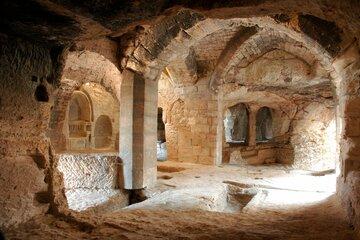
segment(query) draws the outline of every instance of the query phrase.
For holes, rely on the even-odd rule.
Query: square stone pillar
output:
[[[256,146],[256,116],[259,109],[259,107],[255,106],[251,106],[249,110],[249,118],[248,125],[249,123],[248,134],[248,146]]]
[[[218,118],[217,127],[216,144],[215,161],[215,165],[219,166],[220,165],[223,163],[223,152],[224,132],[224,116],[223,95],[222,90],[221,88],[217,95],[217,100],[218,106],[217,110],[218,110],[217,120]]]
[[[141,76],[126,69],[123,73],[123,80],[121,88],[120,103],[120,138],[119,145],[120,157],[123,163],[124,189],[139,189],[155,185],[157,175],[156,163],[157,159],[156,152],[157,130],[157,104],[158,90],[157,81],[147,81]]]

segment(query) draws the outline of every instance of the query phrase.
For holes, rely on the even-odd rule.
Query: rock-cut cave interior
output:
[[[215,0],[199,1],[177,0],[1,0],[0,8],[0,239],[186,239],[305,240],[309,239],[338,240],[360,239],[360,2],[356,0]]]

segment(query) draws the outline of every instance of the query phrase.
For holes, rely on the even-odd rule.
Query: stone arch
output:
[[[141,128],[131,130],[120,139],[128,139],[128,142],[120,147],[120,157],[124,159],[124,166],[134,172],[132,163],[134,159],[138,158],[138,165],[142,166],[146,165],[147,170],[141,169],[141,172],[151,172],[156,171],[156,160],[155,149],[151,146],[145,146],[146,142],[156,142],[156,132],[152,132],[151,128],[156,124],[156,107],[157,99],[154,97],[157,93],[157,81],[165,67],[179,58],[183,58],[188,54],[189,48],[195,45],[201,39],[210,34],[222,29],[232,28],[238,29],[246,27],[254,29],[254,33],[249,33],[247,37],[251,37],[258,29],[278,29],[282,33],[312,49],[313,54],[321,56],[324,55],[326,59],[326,68],[331,70],[334,77],[336,74],[331,65],[332,59],[326,51],[314,40],[302,33],[297,32],[289,26],[276,23],[275,20],[269,17],[241,18],[217,19],[206,18],[203,14],[187,9],[183,9],[172,15],[166,16],[140,34],[134,41],[135,47],[131,46],[127,49],[125,69],[123,73],[126,79],[121,90],[122,96],[129,95],[129,105],[134,106],[134,112],[129,113],[122,121],[126,122],[127,118],[140,123]],[[148,184],[143,181],[150,182],[155,180],[151,179],[135,178],[129,173],[127,188],[142,187]],[[138,135],[142,144],[134,145],[132,139],[133,134]],[[129,90],[138,89],[141,94],[135,95]],[[140,154],[131,155],[128,150],[124,151],[126,146],[132,152],[137,152]],[[121,110],[121,113],[127,114]],[[150,164],[144,164],[145,161]],[[231,54],[229,58],[231,60]]]
[[[267,107],[262,107],[257,111],[256,118],[256,141],[259,142],[265,142],[271,140],[273,136],[273,125],[272,120],[273,122],[271,109]]]
[[[69,121],[75,121],[80,120],[90,122],[92,119],[93,115],[90,101],[86,94],[80,91],[74,91],[72,95],[72,97],[69,104]]]
[[[155,25],[143,35],[139,37],[139,44],[128,58],[126,68],[141,74],[147,79],[153,80],[157,78],[165,67],[178,58],[188,53],[190,47],[196,44],[201,39],[210,34],[222,29],[236,28],[241,26],[240,22],[229,19],[223,20],[207,19],[201,14],[191,10],[186,9],[178,12],[174,15],[168,16],[162,21]]]
[[[287,26],[286,24],[281,24],[277,23],[274,19],[267,17],[258,17],[256,18],[250,18],[246,21],[251,25],[256,25],[265,31],[269,30],[275,33],[275,35],[280,35],[283,37],[287,37],[298,43],[302,45],[316,58],[318,58],[321,63],[326,70],[332,74],[331,78],[335,79],[339,77],[333,66],[332,67],[333,58],[330,54],[317,40],[306,33],[300,30],[299,32],[296,28]],[[301,29],[301,26],[295,26],[297,27]]]
[[[212,75],[210,81],[210,86],[214,91],[220,85],[226,81],[226,76],[230,74],[234,74],[234,66],[245,67],[268,52],[275,50],[282,50],[291,54],[297,57],[303,61],[309,66],[315,66],[312,70],[312,75],[321,74],[327,77],[330,73],[333,80],[338,77],[334,69],[331,64],[331,56],[320,46],[315,41],[306,36],[300,37],[294,37],[291,30],[281,31],[276,30],[273,28],[265,28],[260,31],[250,36],[239,44],[233,45],[230,52],[222,53],[227,57],[220,58]]]
[[[74,91],[79,88],[78,84],[74,81],[65,79],[57,90],[54,94],[54,102],[50,117],[49,130],[50,140],[52,147],[55,151],[62,151],[66,150],[66,137],[62,130],[65,123],[66,117],[66,113],[68,105],[71,99],[71,97]]]
[[[201,39],[210,34],[222,29],[245,27],[247,28],[241,41],[237,41],[236,49],[240,47],[244,41],[248,40],[253,35],[260,29],[267,31],[272,31],[283,37],[291,38],[293,42],[300,43],[314,55],[321,59],[322,64],[334,80],[339,80],[339,76],[332,65],[333,58],[330,55],[317,41],[308,36],[303,32],[296,31],[292,28],[284,24],[280,24],[270,17],[249,17],[222,19],[216,19],[206,18],[200,13],[187,9],[180,11],[173,15],[167,17],[160,22],[154,25],[143,34],[139,36],[139,43],[127,58],[126,68],[143,75],[145,79],[156,80],[164,68],[170,63],[188,52],[189,48]],[[215,90],[218,84],[219,76],[227,63],[233,59],[233,54],[228,54],[225,52],[221,55],[230,55],[217,63],[217,67],[210,82],[210,87]]]
[[[104,115],[100,115],[102,116],[99,116],[95,123],[94,137],[95,147],[97,149],[99,149],[110,148],[112,144],[112,124],[111,120],[108,116]]]
[[[75,150],[84,149],[90,146],[90,140],[89,136],[90,136],[92,116],[92,107],[89,99],[86,94],[80,91],[74,91],[73,93],[67,109],[68,111],[67,116],[68,114],[68,129],[65,131],[68,139],[67,146],[67,150]]]
[[[77,82],[77,84],[81,86],[83,84],[89,82],[98,83],[105,87],[107,91],[111,92],[117,99],[120,99],[120,88],[122,80],[122,76],[119,70],[116,65],[102,55],[98,54],[98,53],[85,50],[86,51],[78,51],[70,52],[67,57],[65,62],[64,73],[61,82],[62,84],[64,82],[63,79],[70,79]]]
[[[83,84],[92,82],[100,84],[108,91],[120,102],[120,88],[122,81],[122,75],[117,67],[108,59],[98,53],[87,51],[73,51],[68,54],[65,61],[65,65],[59,88],[53,93],[54,104],[51,113],[49,128],[50,141],[54,150],[57,151],[64,151],[66,148],[66,138],[62,131],[66,117],[66,111],[71,99],[73,92],[79,89]]]

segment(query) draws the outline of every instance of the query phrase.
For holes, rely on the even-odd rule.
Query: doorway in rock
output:
[[[166,161],[167,159],[167,153],[166,140],[166,136],[165,131],[166,131],[165,127],[163,110],[160,106],[158,109],[157,122],[157,160],[160,161]]]

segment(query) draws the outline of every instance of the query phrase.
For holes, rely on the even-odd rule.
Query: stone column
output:
[[[217,95],[218,111],[217,119],[218,119],[216,140],[215,159],[215,165],[221,165],[223,160],[222,158],[223,152],[224,131],[224,124],[223,119],[224,121],[223,107],[224,109],[223,102],[223,94],[221,89],[219,86],[219,91]]]
[[[147,81],[141,76],[126,69],[123,74],[123,80],[121,88],[120,103],[120,141],[119,145],[120,157],[123,161],[124,189],[139,189],[151,186],[156,183],[156,163],[157,119],[157,81]]]
[[[342,131],[342,135],[340,141],[340,156],[342,160],[343,168],[342,168],[344,178],[351,171],[360,171],[360,159],[359,161],[360,153],[360,97],[358,93],[354,94],[350,93],[360,86],[355,87],[357,88],[351,89],[347,88],[349,93],[340,97],[340,112]],[[355,85],[359,85],[358,83]]]
[[[350,222],[356,229],[360,229],[360,223],[358,220],[360,216],[358,209],[360,209],[360,193],[359,189],[360,183],[360,89],[360,61],[359,48],[354,44],[332,64],[340,75],[341,79],[340,89],[338,97],[339,101],[339,108],[338,115],[341,128],[339,140],[340,142],[340,165],[341,173],[338,178],[338,194],[341,198],[344,209],[347,211],[347,215]]]
[[[342,176],[346,179],[347,174],[352,171],[360,171],[360,126],[360,58],[358,46],[353,45],[340,57],[337,60],[334,64],[337,71],[341,74],[342,80],[340,85],[339,98],[338,116],[340,119],[339,123],[342,128],[340,132],[340,155],[342,171]]]
[[[248,145],[251,146],[255,146],[256,144],[256,115],[259,108],[254,106],[251,106],[249,110],[249,130],[248,135],[249,133],[248,140]]]

